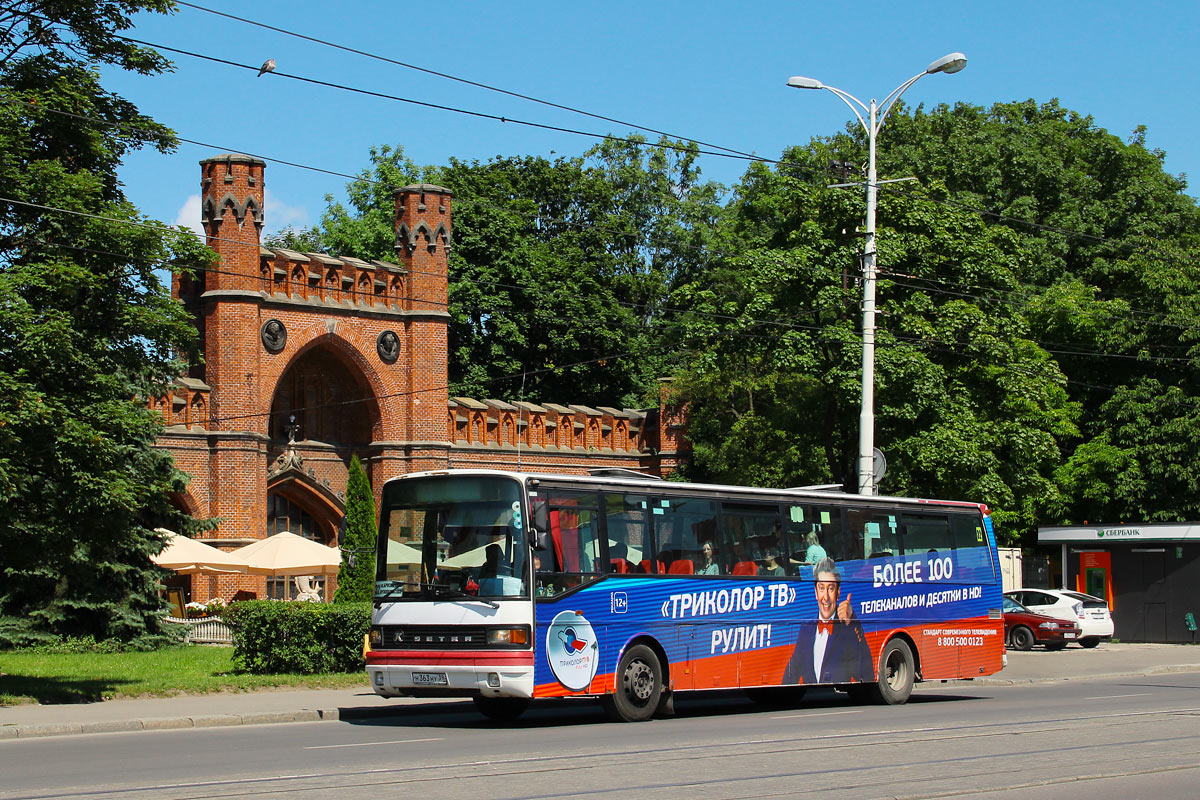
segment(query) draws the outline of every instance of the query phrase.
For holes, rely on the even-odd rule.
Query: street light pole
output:
[[[839,97],[852,111],[867,135],[869,154],[866,181],[866,207],[863,270],[862,373],[862,401],[860,421],[858,463],[858,493],[865,495],[875,494],[874,466],[874,365],[877,260],[876,255],[876,211],[878,182],[876,168],[876,145],[878,134],[894,104],[906,90],[924,75],[939,73],[954,74],[966,66],[966,57],[956,51],[933,62],[922,72],[900,85],[880,103],[871,98],[869,106],[843,90],[828,86],[815,79],[797,76],[789,79],[787,85],[794,88],[827,90]],[[868,115],[865,120],[860,110]]]

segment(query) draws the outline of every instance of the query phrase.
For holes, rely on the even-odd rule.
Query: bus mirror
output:
[[[547,550],[550,544],[548,531],[538,525],[533,531],[534,549],[542,551]]]
[[[550,529],[548,504],[543,500],[535,499],[532,504],[532,527],[537,530],[544,533]]]

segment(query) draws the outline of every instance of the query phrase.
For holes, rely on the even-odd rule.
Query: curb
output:
[[[384,719],[404,714],[409,705],[374,707],[338,707],[279,712],[251,712],[243,714],[223,714],[150,718],[79,723],[66,722],[27,724],[0,725],[0,741],[49,737],[54,736],[204,728],[308,722]],[[1006,687],[1031,684],[1143,676],[1200,671],[1195,664],[1156,667],[1151,669],[1095,675],[1009,679],[987,677],[969,680],[930,681],[929,686],[948,686],[966,688],[973,686]]]
[[[0,740],[39,738],[53,736],[219,727],[382,718],[397,716],[404,706],[376,708],[342,708],[308,709],[291,712],[254,712],[243,714],[227,714],[165,717],[125,720],[113,720],[90,723],[73,723],[67,722],[12,725],[0,726]]]

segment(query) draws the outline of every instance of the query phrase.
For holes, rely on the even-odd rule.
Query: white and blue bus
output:
[[[471,697],[482,714],[499,719],[516,717],[537,697],[599,697],[613,719],[636,721],[670,711],[675,692],[739,688],[772,701],[797,701],[807,686],[830,685],[882,703],[905,703],[916,681],[970,678],[999,672],[1005,660],[1000,581],[994,534],[986,506],[974,503],[848,494],[817,489],[770,489],[668,482],[628,473],[578,476],[483,470],[452,470],[414,474],[390,480],[383,488],[373,615],[365,666],[375,692],[385,696]]]

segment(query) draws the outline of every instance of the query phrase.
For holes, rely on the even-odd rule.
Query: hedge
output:
[[[236,668],[255,674],[290,673],[299,674],[350,672],[363,669],[363,641],[369,627],[372,608],[370,603],[346,603],[334,604],[256,600],[230,604],[221,614],[233,633],[234,652],[233,659]]]

